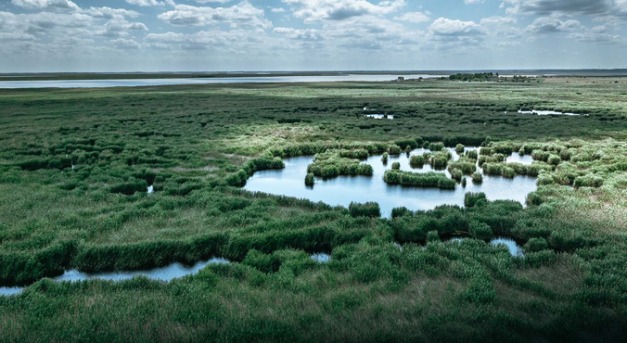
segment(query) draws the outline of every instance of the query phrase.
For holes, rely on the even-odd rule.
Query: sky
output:
[[[627,68],[627,0],[267,0],[0,0],[0,72],[81,72],[228,71],[354,70],[422,70]]]

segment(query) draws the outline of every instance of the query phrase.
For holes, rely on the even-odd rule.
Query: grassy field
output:
[[[527,83],[478,83],[439,81],[393,83],[260,84],[83,89],[0,90],[0,286],[29,285],[20,296],[0,297],[0,342],[132,341],[239,342],[257,341],[354,342],[407,341],[624,342],[627,337],[627,82],[624,78],[549,78]],[[539,190],[528,197],[528,208],[514,202],[470,199],[464,208],[444,206],[428,212],[396,211],[393,220],[369,216],[371,207],[348,209],[291,198],[249,193],[239,189],[256,170],[282,167],[281,157],[350,150],[376,152],[434,143],[480,145],[493,173],[506,173],[497,155],[520,151],[536,158]],[[56,283],[48,279],[72,267],[91,272],[159,267],[176,261],[190,264],[212,256],[223,256],[236,263],[210,266],[196,275],[166,283],[141,278],[123,282]],[[525,247],[525,257],[511,257],[506,249],[485,243],[495,236],[512,238]],[[583,114],[579,116],[534,116],[515,113],[520,109],[556,110]],[[331,253],[331,263],[317,264],[308,255],[317,252]],[[394,115],[394,120],[365,119],[364,112]],[[468,238],[460,243],[447,242],[452,237]],[[154,185],[155,194],[146,194],[147,185]],[[518,175],[532,172],[511,167]]]

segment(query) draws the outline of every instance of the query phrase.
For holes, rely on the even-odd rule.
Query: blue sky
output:
[[[627,0],[270,0],[18,0],[0,0],[0,72],[84,71],[211,71],[282,70],[388,70],[584,68],[627,68]]]

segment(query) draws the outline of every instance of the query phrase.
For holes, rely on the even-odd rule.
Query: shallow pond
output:
[[[213,264],[228,264],[232,262],[227,259],[214,257],[208,260],[199,262],[192,266],[185,266],[179,263],[174,263],[164,267],[147,270],[111,272],[107,273],[98,273],[90,274],[79,271],[75,269],[65,271],[62,275],[52,278],[54,282],[76,282],[92,280],[123,281],[138,277],[145,277],[149,279],[167,282],[179,278],[195,274],[207,266]],[[20,294],[26,287],[0,287],[0,296],[10,296]],[[325,253],[310,254],[310,258],[318,263],[324,264],[330,262],[331,256]]]
[[[330,262],[331,258],[330,254],[322,253],[311,254],[310,258],[316,262],[322,264]]]
[[[93,280],[99,280],[118,281],[129,280],[135,277],[145,277],[149,279],[163,281],[168,281],[197,273],[208,265],[213,264],[227,264],[231,262],[223,258],[212,258],[208,260],[199,262],[194,265],[189,267],[178,263],[174,263],[164,267],[147,270],[113,272],[107,273],[98,273],[92,274],[84,273],[74,269],[66,271],[61,275],[51,279],[56,282],[75,282]],[[24,290],[24,287],[0,287],[0,295],[7,296],[18,294]]]
[[[500,238],[495,238],[490,241],[489,244],[495,246],[503,245],[503,246],[507,247],[508,251],[510,255],[516,257],[520,257],[524,256],[524,252],[523,248],[519,245],[512,239],[499,237]],[[455,243],[459,243],[463,242],[466,238],[453,238],[448,241]]]
[[[490,240],[490,244],[495,246],[502,245],[506,246],[509,252],[512,256],[523,256],[523,248],[514,241],[514,240],[506,238],[496,238],[491,241]]]
[[[531,155],[519,155],[519,153],[512,153],[511,155],[506,158],[506,162],[509,163],[518,163],[526,165],[530,165],[533,163],[533,159]]]
[[[567,112],[563,112],[548,110],[518,110],[519,115],[520,114],[529,114],[542,116],[551,115],[556,115],[575,116],[580,116],[580,114]],[[587,113],[583,115],[587,116]]]
[[[394,116],[393,115],[377,114],[368,114],[363,116],[368,118],[375,119],[383,119],[387,118],[389,120],[393,120],[394,118]]]
[[[313,160],[313,156],[290,158],[284,160],[285,168],[281,170],[258,171],[248,180],[244,189],[254,192],[261,192],[307,199],[316,202],[322,202],[334,206],[338,205],[347,207],[352,202],[377,202],[380,206],[383,217],[389,218],[393,208],[404,206],[411,210],[429,210],[444,204],[463,206],[465,192],[484,192],[489,200],[513,200],[524,204],[527,194],[537,189],[535,178],[519,176],[512,179],[493,176],[484,176],[482,184],[476,185],[468,178],[466,188],[458,184],[454,190],[447,190],[420,188],[406,188],[398,186],[389,186],[383,180],[383,174],[395,162],[400,162],[401,170],[423,173],[434,171],[429,164],[420,169],[412,169],[409,164],[409,158],[404,153],[399,156],[390,156],[387,165],[382,165],[381,156],[372,156],[364,162],[373,166],[373,177],[342,177],[326,180],[316,178],[313,188],[305,187],[304,180],[307,173],[307,167]],[[422,149],[413,150],[410,155],[419,155],[428,150]],[[459,159],[453,148],[448,150],[453,152],[453,160]],[[450,176],[446,170],[440,172]]]

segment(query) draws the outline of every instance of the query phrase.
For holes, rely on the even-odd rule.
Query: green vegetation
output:
[[[357,203],[351,202],[349,205],[349,212],[352,217],[368,217],[377,218],[381,216],[381,214],[379,206],[377,202]]]
[[[431,166],[435,169],[438,170],[446,169],[448,162],[451,158],[451,154],[447,151],[438,151],[440,152],[433,153],[428,155]]]
[[[389,155],[396,156],[400,155],[400,154],[402,150],[398,145],[394,144],[393,144],[388,147],[388,151]]]
[[[395,170],[387,170],[384,175],[384,180],[387,184],[394,185],[400,185],[406,187],[437,188],[451,190],[449,189],[455,189],[456,182],[446,177],[445,174],[433,172],[425,173],[417,173]]]
[[[313,187],[315,182],[314,174],[312,173],[307,173],[305,179],[305,185],[309,187]]]
[[[623,342],[627,334],[627,235],[627,108],[625,83],[606,78],[545,78],[542,83],[429,81],[397,83],[366,83],[176,86],[147,88],[0,90],[0,286],[29,285],[21,295],[0,298],[0,342],[82,342],[86,341],[191,342],[363,342],[574,341]],[[317,154],[333,168],[359,166],[364,154],[381,154],[394,145],[402,149],[428,146],[439,141],[447,147],[484,145],[481,158],[466,150],[465,158],[512,169],[517,175],[538,174],[538,190],[528,195],[526,208],[514,201],[487,201],[478,194],[466,196],[465,207],[440,206],[430,211],[396,208],[391,219],[380,218],[378,204],[352,204],[349,209],[285,197],[250,193],[239,189],[256,170],[283,168],[280,158]],[[56,283],[47,279],[73,267],[88,272],[150,268],[177,262],[191,264],[215,256],[229,258],[233,264],[208,266],[197,274],[167,283],[140,278],[121,282]],[[590,116],[528,116],[515,114],[521,108],[553,108]],[[505,248],[485,242],[495,237],[509,237],[524,247],[525,257],[512,257]],[[511,152],[535,156],[532,167],[502,163]],[[394,120],[370,120],[362,115],[364,104],[394,115]],[[309,255],[322,252],[332,254],[328,264],[315,263]],[[443,151],[427,155],[426,164],[436,155],[453,164]],[[154,186],[154,194],[146,194],[147,184]]]
[[[448,76],[451,81],[481,81],[483,82],[488,81],[498,81],[498,74],[490,73],[460,73]]]
[[[459,143],[455,146],[455,151],[459,154],[461,155],[464,151],[465,150],[465,146],[463,144]]]
[[[471,175],[473,183],[477,184],[481,184],[483,181],[483,174],[482,174],[479,172],[475,172]]]
[[[410,157],[410,161],[409,161],[411,168],[421,168],[424,166],[425,162],[425,157],[422,155],[413,155]]]
[[[327,179],[336,177],[341,175],[350,176],[355,176],[359,175],[366,176],[372,176],[373,172],[372,166],[368,164],[359,162],[360,158],[348,157],[345,156],[361,156],[362,152],[368,152],[364,150],[357,150],[356,152],[348,153],[345,151],[333,151],[323,152],[316,155],[313,163],[308,166],[308,173],[312,173],[313,175]]]
[[[477,170],[475,162],[477,161],[473,160],[469,160],[462,158],[461,158],[457,161],[448,163],[448,168],[449,172],[456,169],[461,171],[464,175],[469,175],[473,174]]]

